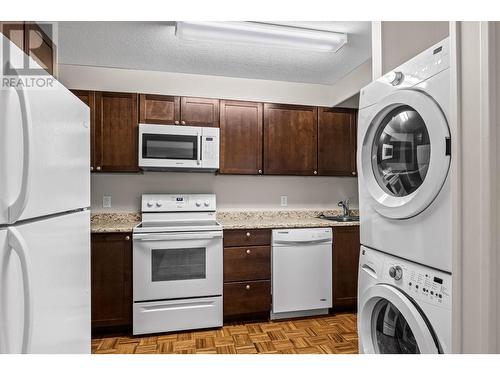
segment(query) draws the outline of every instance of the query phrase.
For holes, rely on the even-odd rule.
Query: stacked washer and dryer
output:
[[[358,293],[358,322],[359,348],[361,353],[451,353],[451,274],[452,270],[450,166],[451,156],[451,141],[448,123],[450,95],[449,40],[445,39],[361,90],[358,126],[358,152],[361,240]]]

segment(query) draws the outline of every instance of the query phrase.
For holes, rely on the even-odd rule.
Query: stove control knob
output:
[[[204,203],[205,207],[209,207],[210,203],[207,199]]]
[[[148,201],[147,203],[147,207],[152,207],[154,203],[153,201]]]
[[[159,207],[163,206],[162,205],[162,203],[163,202],[160,201],[156,202],[156,206]]]
[[[201,205],[201,201],[196,201],[196,203],[195,203],[197,207],[200,207]]]
[[[402,274],[403,272],[401,267],[399,266],[392,266],[391,268],[390,266],[389,273],[390,277],[396,280],[400,280],[402,278]]]

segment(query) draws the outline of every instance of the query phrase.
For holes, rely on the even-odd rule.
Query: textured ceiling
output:
[[[340,22],[302,21],[300,22],[279,22],[283,24],[348,33],[348,43],[336,53],[328,52],[316,52],[261,46],[181,40],[174,36],[174,22],[60,22],[58,32],[58,51],[59,63],[160,71],[284,81],[326,84],[332,84],[366,61],[371,58],[371,22]]]

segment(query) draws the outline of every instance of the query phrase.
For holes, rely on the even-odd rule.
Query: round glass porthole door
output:
[[[417,111],[411,107],[406,105],[397,107],[388,113],[381,122],[373,141],[372,152],[372,166],[374,175],[381,188],[390,195],[397,197],[407,196],[417,190],[422,184],[427,174],[429,166],[431,150],[430,138],[424,121]]]
[[[428,354],[439,353],[438,344],[432,329],[420,311],[407,296],[398,289],[386,284],[376,284],[365,291],[359,300],[358,329],[361,353],[373,354],[377,353],[384,354]]]
[[[451,140],[447,121],[438,104],[427,95],[415,90],[400,90],[386,97],[374,106],[360,112],[359,127],[364,134],[360,150],[360,161],[359,176],[362,186],[367,189],[374,209],[383,216],[394,219],[406,219],[417,215],[428,207],[439,193],[447,177],[451,158],[446,144]]]
[[[420,354],[420,350],[418,344],[410,326],[405,318],[395,305],[385,299],[381,299],[377,304],[374,309],[372,325],[373,329],[373,339],[376,343],[376,351],[381,354]]]

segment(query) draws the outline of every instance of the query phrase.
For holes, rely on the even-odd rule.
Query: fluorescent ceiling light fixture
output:
[[[256,22],[195,22],[183,21],[181,22],[176,22],[176,28],[175,32],[176,36],[183,39],[216,42],[237,43],[272,46],[276,47],[328,52],[337,52],[341,47],[347,43],[347,34],[343,33],[328,31]]]

